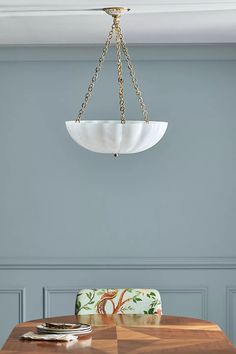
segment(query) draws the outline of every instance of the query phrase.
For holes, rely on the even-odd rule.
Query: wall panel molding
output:
[[[24,288],[1,288],[0,291],[0,297],[2,293],[3,294],[13,294],[17,295],[18,299],[18,322],[24,322],[26,317],[25,316],[25,297],[26,289]]]
[[[165,257],[159,258],[142,258],[144,257],[136,258],[110,258],[106,257],[102,258],[91,258],[87,257],[77,258],[45,258],[41,257],[27,258],[16,258],[0,257],[0,270],[68,270],[100,270],[105,269],[112,270],[121,269],[128,270],[172,269],[236,269],[236,257],[202,257],[190,258],[186,257],[172,258]]]
[[[75,298],[78,291],[78,287],[61,287],[57,288],[53,287],[44,287],[43,290],[43,317],[50,317],[51,315],[51,296],[54,294],[74,294]]]
[[[232,286],[230,286],[226,288],[226,327],[227,335],[233,340],[235,330],[234,325],[234,303],[233,305],[234,296],[236,296],[236,286],[230,287]]]
[[[149,44],[134,44],[129,46],[130,52],[133,60],[138,61],[159,61],[166,60],[170,61],[187,60],[208,60],[212,61],[221,60],[236,60],[236,44],[232,43],[212,44],[206,43],[208,44],[159,44],[155,45]],[[0,48],[0,61],[14,62],[35,61],[89,61],[87,60],[96,61],[100,53],[103,45],[40,45],[16,46],[2,45]],[[114,61],[116,57],[111,54],[105,59],[108,61]],[[114,51],[112,47],[110,51]]]
[[[208,319],[208,287],[187,287],[173,288],[175,287],[169,288],[158,288],[162,296],[166,294],[181,294],[185,295],[198,294],[201,296],[201,319]],[[81,287],[61,287],[43,287],[43,316],[48,317],[52,316],[51,311],[51,296],[54,294],[74,294],[75,298],[78,291]]]
[[[208,319],[208,288],[206,287],[200,287],[192,288],[194,287],[179,288],[175,288],[171,287],[173,288],[158,288],[159,292],[160,290],[161,295],[168,294],[200,294],[201,298],[201,318],[204,319]]]

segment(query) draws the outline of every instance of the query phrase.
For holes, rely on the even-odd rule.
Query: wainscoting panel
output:
[[[226,297],[227,303],[227,331],[230,337],[235,344],[236,342],[236,297],[236,286],[232,287],[228,287],[226,291],[226,293],[227,299]]]
[[[194,317],[198,318],[207,319],[207,288],[180,288],[164,289],[158,288],[162,296],[164,313],[173,315],[184,316],[189,316],[190,313]]]
[[[1,320],[0,329],[0,341],[6,338],[14,325],[21,322],[25,320],[25,288],[0,288],[0,316]]]
[[[43,316],[46,317],[51,317],[60,315],[64,315],[73,313],[75,308],[75,301],[76,295],[78,291],[78,288],[50,288],[44,287],[43,292]]]
[[[5,320],[0,322],[0,342],[2,346],[12,327],[20,321],[52,316],[74,313],[75,298],[78,290],[82,288],[95,288],[100,287],[105,288],[132,287],[157,288],[161,292],[164,313],[170,315],[178,315],[208,319],[219,324],[232,341],[236,342],[235,330],[236,318],[234,314],[236,306],[236,286],[235,282],[236,274],[235,262],[231,260],[220,260],[219,262],[203,259],[201,265],[199,259],[194,264],[194,259],[187,265],[187,259],[179,260],[179,268],[176,261],[165,260],[148,262],[137,258],[134,263],[129,259],[115,260],[111,264],[106,258],[96,264],[83,262],[73,263],[67,262],[48,264],[42,260],[36,264],[0,264],[0,276],[2,280],[2,286],[0,292],[0,316]],[[15,289],[16,279],[19,286]]]

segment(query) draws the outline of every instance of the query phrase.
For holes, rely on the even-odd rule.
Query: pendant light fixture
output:
[[[129,10],[128,8],[118,7],[101,9],[113,17],[113,23],[100,57],[80,110],[75,120],[66,122],[67,130],[74,141],[83,147],[94,152],[101,153],[110,153],[114,155],[134,153],[140,152],[148,149],[158,143],[165,133],[168,124],[167,122],[155,121],[149,120],[148,112],[141,93],[136,77],[135,72],[120,26],[120,16]],[[115,33],[116,41],[116,51],[118,78],[118,90],[120,114],[120,120],[82,120],[82,117],[87,107],[88,102],[92,94],[94,86],[102,67],[106,55],[112,42],[112,38]],[[131,78],[143,115],[143,120],[127,120],[125,113],[125,104],[123,86],[122,64],[121,53],[123,53]]]

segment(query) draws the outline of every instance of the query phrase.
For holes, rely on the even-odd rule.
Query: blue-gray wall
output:
[[[95,154],[82,149],[72,141],[65,128],[64,120],[73,120],[79,108],[100,51],[98,47],[74,47],[0,48],[0,223],[1,227],[0,262],[0,338],[3,343],[12,326],[18,321],[58,314],[73,313],[76,289],[86,287],[154,287],[161,290],[165,313],[207,318],[218,323],[236,343],[236,289],[235,192],[236,115],[236,47],[232,45],[190,45],[131,47],[130,51],[134,58],[139,81],[152,119],[169,121],[167,133],[159,144],[147,152],[119,157]],[[117,78],[110,55],[97,84],[86,115],[87,119],[118,119]],[[142,119],[132,87],[126,85],[127,116],[131,119]]]

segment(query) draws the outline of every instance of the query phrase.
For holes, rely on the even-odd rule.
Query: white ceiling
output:
[[[213,43],[236,42],[236,0],[145,0],[89,0],[85,1],[75,0],[0,0],[0,45],[63,44],[75,44],[100,43],[104,41],[112,21],[111,17],[100,11],[94,11],[90,9],[114,6],[127,6],[131,8],[130,12],[122,17],[121,23],[128,43]]]

